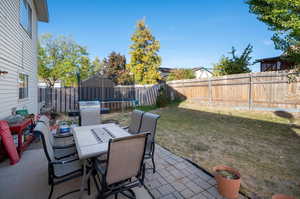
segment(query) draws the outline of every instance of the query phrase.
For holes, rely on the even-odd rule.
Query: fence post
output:
[[[249,89],[248,98],[248,102],[249,110],[253,109],[252,108],[252,75],[250,72],[249,79],[249,87],[248,91]]]
[[[208,88],[209,102],[210,106],[212,103],[212,88],[211,83],[211,79],[209,76],[208,81]]]

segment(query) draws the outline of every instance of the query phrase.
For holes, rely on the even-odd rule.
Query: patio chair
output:
[[[80,118],[79,116],[80,124],[81,126],[96,125],[101,123],[101,120],[100,115],[101,117],[100,110],[101,106],[99,101],[79,101]]]
[[[77,153],[74,141],[70,142],[72,143],[64,144],[57,144],[57,142],[55,138],[51,132],[49,126],[47,126],[47,123],[43,122],[39,120],[39,121],[35,122],[37,123],[35,124],[40,126],[43,125],[45,129],[44,134],[45,132],[45,135],[49,140],[53,150],[55,159],[59,160],[62,159],[72,156],[76,155]],[[58,138],[56,139],[60,139],[62,138]]]
[[[66,142],[67,139],[69,143],[72,144],[74,143],[73,136],[73,134],[71,133],[67,133],[65,134],[55,135],[51,134],[54,138],[53,140],[55,145],[59,145],[59,143],[64,142]],[[47,116],[43,115],[42,115],[37,122],[41,122],[44,123],[50,130],[50,120]]]
[[[125,127],[122,127],[126,130],[131,134],[135,134],[139,133],[141,126],[141,124],[142,118],[145,112],[140,110],[133,110],[132,114],[131,115],[131,120],[129,126]]]
[[[145,159],[151,159],[153,166],[153,173],[157,172],[156,171],[156,168],[154,160],[155,144],[155,137],[156,131],[157,121],[160,117],[159,115],[147,112],[143,115],[142,122],[140,130],[141,133],[146,132],[150,132],[150,134],[148,138],[147,143],[145,155]]]
[[[50,193],[49,194],[48,199],[51,199],[53,193],[54,187],[54,186],[73,179],[82,176],[83,170],[78,158],[60,160],[56,160],[55,158],[53,149],[51,145],[50,137],[48,136],[48,132],[49,130],[45,124],[41,123],[37,123],[36,128],[35,126],[34,132],[37,133],[41,136],[44,152],[48,162],[48,183],[51,187]],[[68,192],[66,193],[65,193],[58,197],[59,198],[63,197],[72,193],[74,193],[80,191],[79,189]],[[90,183],[88,180],[88,192],[90,195]]]
[[[147,133],[118,138],[109,140],[108,148],[107,159],[103,161],[100,161],[97,159],[94,160],[94,167],[97,172],[101,189],[98,188],[97,181],[95,181],[97,188],[99,192],[98,198],[103,199],[113,195],[117,198],[119,193],[129,198],[135,198],[135,195],[131,188],[137,187],[143,185],[145,166],[143,162],[147,140]]]
[[[86,109],[82,109],[84,110],[80,110],[81,126],[82,126],[94,125],[101,124],[100,119],[100,113],[99,109],[92,110]]]

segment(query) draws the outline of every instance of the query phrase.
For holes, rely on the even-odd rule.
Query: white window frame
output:
[[[29,98],[29,75],[25,73],[19,72],[18,75],[18,99],[21,100],[25,100]],[[20,85],[21,85],[21,77],[19,76],[24,75],[25,78],[23,84],[24,84],[24,88],[23,89],[25,90],[20,90],[22,89]]]
[[[30,37],[31,39],[32,33],[32,10],[27,0],[19,0],[19,22],[21,26]]]

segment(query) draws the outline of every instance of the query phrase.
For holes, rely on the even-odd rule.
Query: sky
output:
[[[248,7],[242,0],[142,0],[49,0],[48,1],[50,19],[49,23],[39,23],[39,34],[50,33],[56,36],[61,35],[70,36],[79,44],[87,47],[90,56],[93,60],[97,56],[102,59],[114,51],[124,54],[129,62],[130,58],[129,54],[131,42],[130,38],[135,29],[136,22],[141,19],[145,18],[148,26],[151,30],[156,39],[160,41],[161,47],[159,54],[162,58],[162,67],[169,67],[173,68],[177,67],[184,68],[203,67],[210,68],[219,60],[222,55],[228,56],[232,46],[236,47],[238,55],[249,43],[253,45],[252,61],[261,58],[277,56],[282,53],[274,48],[273,42],[270,39],[273,33],[269,31],[267,26],[256,19],[256,16],[250,13]],[[259,71],[259,64],[250,67],[254,73]]]

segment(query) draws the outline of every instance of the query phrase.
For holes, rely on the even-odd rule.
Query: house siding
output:
[[[19,22],[19,0],[0,0],[0,70],[7,71],[8,74],[0,76],[0,120],[10,115],[12,108],[16,107],[17,109],[24,108],[28,109],[30,113],[37,113],[37,87],[38,83],[37,78],[37,18],[33,0],[27,0],[32,10],[32,33],[31,38],[23,28]],[[19,73],[23,73],[29,75],[28,84],[28,98],[19,101],[18,79]]]

